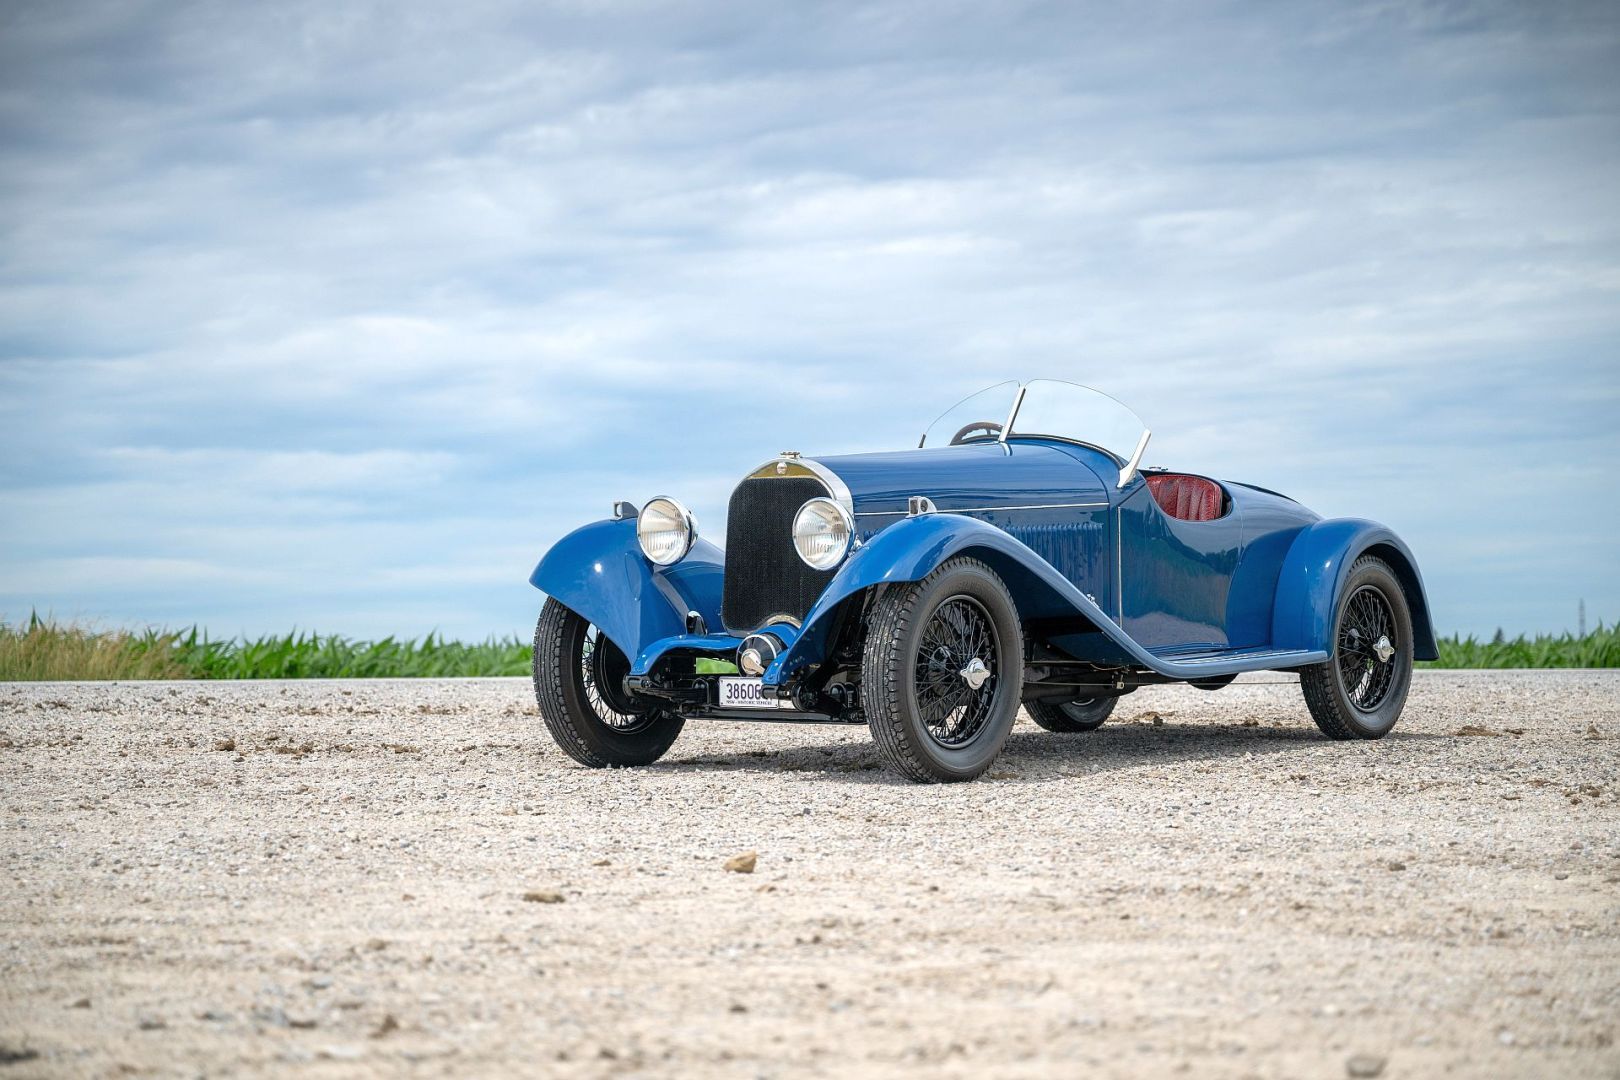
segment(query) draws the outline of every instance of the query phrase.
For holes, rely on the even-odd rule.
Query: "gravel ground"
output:
[[[1421,673],[1395,735],[1378,744],[1328,744],[1312,728],[1295,683],[1254,676],[1214,695],[1183,687],[1138,692],[1095,734],[1052,736],[1023,719],[987,780],[928,788],[891,779],[861,729],[692,722],[664,763],[641,771],[595,772],[572,765],[545,737],[523,680],[0,685],[0,1076],[401,1072],[473,1075],[882,1075],[1499,1076],[1620,1076],[1620,672]],[[727,872],[728,858],[757,851],[753,873]]]

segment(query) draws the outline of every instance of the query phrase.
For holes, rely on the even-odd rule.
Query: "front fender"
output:
[[[685,632],[687,611],[697,611],[709,626],[720,627],[720,604],[724,558],[718,547],[699,538],[685,558],[670,567],[656,567],[643,556],[637,540],[635,519],[595,521],[563,537],[543,557],[529,578],[530,583],[592,623],[629,657],[636,657],[648,643]]]
[[[1037,553],[998,527],[970,517],[945,512],[907,517],[884,529],[848,558],[805,617],[801,634],[765,673],[766,684],[778,684],[822,657],[835,621],[832,616],[842,602],[872,586],[921,580],[954,555],[969,553],[993,568],[1011,590],[1022,618],[1083,615],[1118,644],[1130,641],[1099,607]],[[1125,650],[1134,660],[1142,653],[1132,642]]]
[[[1352,565],[1364,554],[1375,554],[1391,566],[1403,588],[1411,614],[1414,637],[1414,658],[1421,661],[1439,658],[1426,593],[1415,560],[1407,546],[1385,525],[1362,519],[1333,519],[1321,521],[1301,531],[1291,546],[1279,575],[1273,612],[1272,639],[1275,647],[1332,651],[1334,621],[1341,590]]]

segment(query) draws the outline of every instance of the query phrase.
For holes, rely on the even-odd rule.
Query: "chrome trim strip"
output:
[[[1122,517],[1123,503],[1116,513],[1116,590],[1119,613],[1118,625],[1123,631],[1124,623],[1124,592],[1122,546]]]
[[[1007,510],[1023,510],[1069,508],[1104,509],[1108,507],[1108,502],[1027,504],[940,509],[936,508],[932,512],[947,513],[993,512]],[[908,516],[908,510],[893,510],[891,511],[860,511],[854,516]]]
[[[833,498],[844,510],[853,515],[854,509],[852,494],[843,480],[829,468],[816,460],[801,457],[797,462],[809,469],[827,485]]]
[[[1020,384],[1006,421],[1002,427],[998,442],[1005,444],[1010,433],[1017,415],[1025,396],[1027,388],[1025,385]]]

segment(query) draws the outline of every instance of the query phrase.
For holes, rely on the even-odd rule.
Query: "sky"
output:
[[[782,448],[827,454],[904,447],[963,394],[1007,378],[1075,379],[1127,401],[1155,431],[1148,462],[1276,488],[1325,515],[1369,517],[1389,524],[1415,549],[1442,632],[1557,632],[1620,613],[1620,6],[1609,3],[790,3],[103,3],[14,1],[0,8],[0,616],[15,622],[33,611],[110,626],[202,626],[217,636],[311,630],[366,636],[527,634],[542,601],[526,577],[551,542],[622,500],[677,495],[720,542],[729,489]]]

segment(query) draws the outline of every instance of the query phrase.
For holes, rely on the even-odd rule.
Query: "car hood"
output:
[[[940,511],[956,512],[1074,504],[1108,504],[1108,491],[1096,469],[1108,467],[1103,454],[1086,448],[1039,443],[987,443],[947,447],[814,458],[847,485],[857,514],[905,514],[910,496],[927,496]]]

